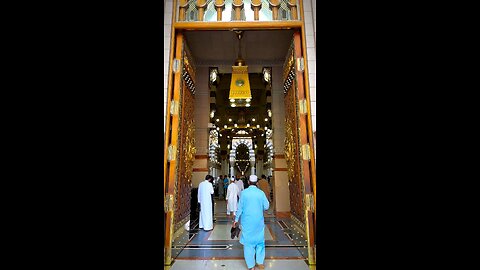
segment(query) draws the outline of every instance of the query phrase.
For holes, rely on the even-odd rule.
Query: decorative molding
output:
[[[271,170],[276,171],[288,171],[288,169],[286,168],[274,168]]]
[[[276,158],[281,159],[285,159],[285,155],[283,154],[276,154],[278,155],[274,155],[274,158],[278,159]]]
[[[208,155],[195,155],[195,159],[208,159]]]

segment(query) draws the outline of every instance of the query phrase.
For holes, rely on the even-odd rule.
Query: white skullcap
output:
[[[250,175],[249,180],[251,182],[257,182],[258,178],[256,175]]]

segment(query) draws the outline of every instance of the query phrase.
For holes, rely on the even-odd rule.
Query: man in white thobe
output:
[[[240,179],[242,178],[237,178],[235,182],[235,183],[237,186],[239,190],[238,197],[239,195],[239,199],[241,198],[241,194],[244,189],[244,184],[242,180]]]
[[[213,221],[212,198],[212,194],[214,194],[213,184],[208,180],[212,177],[209,175],[207,175],[204,181],[199,184],[198,191],[198,202],[200,203],[199,226],[199,228],[208,231],[213,229]]]
[[[228,186],[226,198],[227,204],[227,215],[230,215],[230,211],[231,212],[235,213],[237,211],[238,199],[239,191],[238,187],[234,182],[235,180],[233,176],[231,179],[231,184],[229,185]]]

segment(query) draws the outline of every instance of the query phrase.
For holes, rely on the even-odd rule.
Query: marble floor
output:
[[[184,236],[184,244],[175,246],[172,250],[174,260],[172,265],[165,267],[165,270],[179,270],[186,269],[190,270],[211,269],[247,269],[243,256],[243,245],[240,244],[238,238],[231,239],[230,235],[230,231],[232,224],[231,216],[226,215],[226,202],[217,200],[215,204],[215,211],[214,216],[216,220],[214,224],[214,229],[210,231],[205,231],[197,228],[193,228],[189,235]],[[265,269],[274,269],[278,270],[287,269],[316,269],[315,265],[308,265],[306,262],[308,255],[306,247],[306,240],[300,231],[296,229],[292,221],[288,218],[277,218],[272,214],[265,214],[265,243],[266,247],[265,256]]]
[[[240,270],[247,269],[247,267],[244,260],[198,260],[194,263],[190,260],[176,260],[172,266],[166,266],[164,270],[214,270],[218,269],[233,270]],[[314,265],[309,267],[304,260],[274,260],[265,260],[264,267],[265,265],[265,269],[286,270],[304,270],[317,269]]]
[[[235,237],[234,239],[231,239],[231,231],[232,225],[230,224],[216,224],[212,232],[208,238],[208,240],[229,240],[238,241],[241,236],[242,232],[240,232],[239,237]],[[265,240],[273,240],[273,238],[267,225],[264,230]]]

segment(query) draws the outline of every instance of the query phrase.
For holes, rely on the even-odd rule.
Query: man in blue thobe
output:
[[[269,210],[269,202],[263,191],[256,187],[258,177],[252,174],[249,179],[249,187],[243,191],[240,199],[233,226],[234,227],[238,226],[238,221],[241,220],[241,233],[240,242],[244,247],[244,256],[248,269],[254,269],[256,263],[260,269],[264,269],[265,249],[265,242],[264,231],[265,227],[264,220],[264,211]]]

